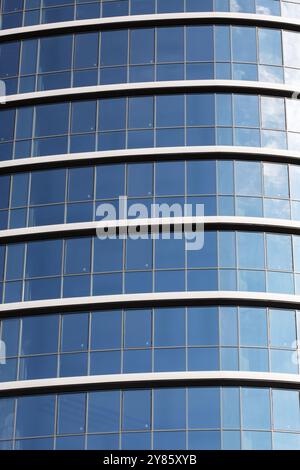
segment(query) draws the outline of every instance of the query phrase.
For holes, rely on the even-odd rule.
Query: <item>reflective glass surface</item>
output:
[[[14,319],[3,319],[0,323],[0,338],[6,345],[7,363],[0,366],[0,381],[27,380],[57,377],[128,373],[183,371],[201,371],[216,370],[269,372],[299,374],[300,312],[294,310],[272,309],[248,307],[164,307],[166,308],[114,310],[59,314],[52,314]]]
[[[212,387],[170,388],[164,388],[132,390],[95,391],[87,393],[73,393],[53,395],[30,396],[0,399],[0,448],[29,449],[71,449],[110,450],[117,449],[150,449],[231,450],[248,449],[265,450],[276,449],[280,450],[289,449],[300,450],[299,391],[262,388]],[[271,422],[271,415],[275,418]]]
[[[11,175],[0,175],[0,229],[4,229],[31,226],[36,226],[101,220],[105,214],[101,211],[101,204],[111,204],[114,209],[113,219],[125,218],[126,214],[119,210],[119,197],[127,196],[128,218],[138,217],[139,213],[135,213],[135,204],[144,204],[151,215],[151,204],[162,205],[166,203],[178,204],[184,212],[184,203],[189,204],[192,214],[196,216],[197,204],[204,204],[204,215],[242,216],[300,220],[299,166],[295,165],[251,161],[207,160],[203,160],[154,162],[115,164],[63,169],[51,169]],[[148,265],[145,243],[140,243],[140,254]],[[134,251],[139,247],[133,244]]]
[[[0,45],[0,78],[6,82],[6,94],[13,94],[64,88],[132,82],[144,82],[178,80],[229,79],[281,83],[292,85],[300,85],[300,56],[297,52],[300,47],[300,32],[248,26],[192,25],[183,26],[96,31],[3,42]],[[269,118],[275,117],[271,112]],[[205,48],[200,46],[205,43]]]
[[[204,245],[201,249],[203,237],[201,232],[183,234],[176,232],[161,235],[142,239],[139,233],[135,233],[136,240],[130,238],[126,240],[116,237],[103,239],[88,237],[35,241],[24,243],[2,245],[0,280],[4,303],[66,297],[77,297],[93,295],[109,295],[125,293],[230,290],[292,294],[300,294],[300,285],[299,281],[300,267],[299,259],[300,245],[299,236],[270,233],[240,232],[221,232],[205,231],[204,236]],[[228,254],[228,246],[232,248]]]
[[[105,99],[96,102],[89,101],[53,103],[15,109],[11,108],[0,110],[0,160],[4,160],[51,155],[123,149],[162,147],[230,145],[297,150],[299,146],[300,132],[299,120],[300,108],[299,100],[242,94],[193,94],[182,95],[145,96],[137,97]]]
[[[2,29],[34,25],[36,24],[88,19],[90,18],[109,17],[127,15],[135,15],[159,13],[194,12],[208,12],[212,11],[223,12],[232,12],[264,14],[277,16],[300,17],[300,10],[298,0],[175,0],[72,0],[3,0],[2,5]]]

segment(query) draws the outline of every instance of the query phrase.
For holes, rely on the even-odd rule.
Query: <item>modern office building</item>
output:
[[[0,77],[7,93],[0,106],[0,431],[0,449],[300,449],[299,360],[300,313],[300,75],[300,0],[1,0]],[[174,207],[167,218],[133,220],[137,203],[143,214],[154,204]],[[188,236],[203,236],[194,210],[204,204],[204,246],[196,251],[188,249]],[[194,225],[180,228],[183,204],[190,204]],[[96,229],[108,227],[116,235],[98,237]],[[126,195],[129,213],[118,213]],[[109,223],[102,218],[109,209],[116,209]],[[123,236],[129,227],[132,235]],[[155,224],[155,237],[150,233]]]

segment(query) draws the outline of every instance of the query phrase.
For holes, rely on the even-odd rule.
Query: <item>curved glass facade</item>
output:
[[[146,96],[57,103],[0,110],[0,160],[4,160],[61,154],[110,150],[160,147],[230,145],[297,150],[300,142],[300,104],[298,100],[257,95],[208,93],[202,94],[189,94]]]
[[[202,25],[112,30],[54,36],[0,43],[0,78],[5,81],[7,93],[11,94],[63,88],[133,82],[144,82],[178,80],[224,79],[245,80],[287,84],[296,86],[300,85],[300,54],[296,51],[300,50],[300,33],[268,28],[259,28],[252,26],[200,26]],[[205,49],[198,46],[205,43]]]
[[[117,219],[124,216],[119,213],[119,198],[126,195],[129,210],[136,204],[144,204],[150,211],[152,204],[175,204],[181,208],[184,214],[184,204],[189,204],[194,215],[198,204],[204,204],[204,216],[242,216],[300,220],[300,192],[299,185],[300,171],[298,165],[251,161],[205,160],[203,155],[201,161],[194,158],[190,161],[166,161],[150,163],[130,163],[43,170],[0,176],[0,228],[4,229],[102,220],[97,209],[102,204],[109,203],[114,207]]]
[[[186,240],[181,233],[165,234],[154,238],[138,239],[107,238],[103,240],[96,237],[86,237],[35,241],[24,243],[0,245],[1,255],[0,276],[4,303],[10,302],[98,295],[130,294],[148,292],[214,291],[219,290],[281,293],[286,294],[300,294],[300,236],[260,232],[206,231],[204,237],[204,247],[197,251],[187,250]],[[190,233],[189,238],[195,241],[196,234]]]
[[[13,448],[21,450],[42,449],[155,449],[207,449],[211,450],[226,449],[293,449],[299,447],[300,425],[299,391],[290,390],[250,388],[194,387],[184,388],[132,390],[94,391],[96,392],[21,397],[0,399],[0,449],[9,449]]]
[[[300,5],[299,1],[253,0],[7,0],[1,2],[1,29],[52,23],[49,31],[20,32],[13,41],[8,30],[0,39],[0,79],[5,82],[7,95],[24,94],[0,105],[0,230],[19,229],[5,234],[0,247],[0,449],[300,449],[300,302],[300,168],[297,158],[300,148],[300,103],[286,92],[300,84]],[[143,233],[136,221],[125,236],[121,228],[101,237],[91,222],[109,220],[112,226],[122,219],[127,228],[134,218],[161,217],[199,216],[198,207],[204,208],[204,216],[216,216],[209,227],[181,227],[159,224],[153,232],[150,222]],[[168,13],[227,12],[220,20],[182,19],[178,21],[155,23],[155,14]],[[120,16],[115,25],[90,25],[88,31],[70,22],[66,31],[60,22],[113,17]],[[222,79],[222,88],[203,88],[203,80]],[[161,373],[174,372],[174,382],[159,384]],[[273,22],[258,23],[255,15],[273,15]],[[112,85],[104,95],[95,85]],[[206,372],[215,372],[209,384],[203,380]],[[296,20],[288,28],[279,17]],[[122,16],[135,15],[131,23],[122,22]],[[139,22],[148,13],[152,23]],[[228,12],[252,14],[240,18]],[[180,300],[188,291],[193,300]],[[198,249],[189,249],[192,241],[199,243]],[[49,390],[49,378],[57,388]],[[29,93],[53,90],[36,96]]]
[[[2,28],[4,29],[28,26],[44,23],[51,23],[75,20],[81,20],[93,18],[101,18],[119,16],[161,13],[196,12],[209,12],[213,11],[220,12],[254,13],[261,14],[279,16],[279,15],[295,18],[300,18],[300,8],[299,3],[295,0],[288,1],[286,0],[3,0],[2,5]]]
[[[7,363],[0,368],[0,381],[29,380],[57,377],[74,377],[92,375],[182,371],[207,371],[211,370],[268,372],[298,374],[299,370],[300,320],[300,311],[290,310],[247,307],[176,307],[170,308],[111,310],[76,313],[54,314],[5,319],[0,322],[0,339],[6,343]]]

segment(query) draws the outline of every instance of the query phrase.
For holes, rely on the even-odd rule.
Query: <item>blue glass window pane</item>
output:
[[[184,57],[184,29],[181,27],[171,27],[166,28],[157,28],[157,62],[172,62],[183,61]]]
[[[168,95],[170,96],[156,96],[156,127],[167,127],[184,126],[184,96]]]
[[[267,346],[267,318],[265,309],[251,308],[240,308],[239,324],[240,326],[240,344],[243,346]]]
[[[9,110],[1,110],[0,113],[0,142],[5,141],[12,140],[14,135],[15,110],[7,109]]]
[[[25,173],[21,173],[19,174],[13,175],[12,184],[11,207],[17,207],[27,205],[28,193],[29,175]],[[0,195],[0,200],[2,199]]]
[[[155,276],[155,290],[158,292],[166,292],[185,291],[185,285],[184,270],[180,271],[156,271]]]
[[[245,348],[240,348],[240,370],[252,371],[265,372],[269,371],[268,354],[267,349]]]
[[[256,32],[256,28],[252,27],[232,27],[232,49],[233,61],[242,62],[256,62],[257,60]]]
[[[280,373],[299,374],[299,368],[298,359],[296,355],[293,351],[287,350],[276,350],[272,349],[270,353],[270,364],[271,362],[270,370],[273,372]],[[293,347],[294,345],[289,346]]]
[[[62,36],[43,38],[40,39],[40,51],[39,68],[39,72],[42,73],[70,69],[71,65],[72,55],[72,45],[73,39],[71,35],[69,36]]]
[[[87,447],[88,450],[114,450],[119,449],[119,435],[117,434],[100,434],[98,435],[90,435],[88,436]]]
[[[240,450],[241,448],[241,441],[240,432],[238,431],[223,431],[222,434],[222,449],[225,450]]]
[[[15,400],[12,398],[2,398],[0,401],[0,435],[1,439],[9,439],[13,437],[14,416],[14,412]]]
[[[186,35],[187,33],[187,61],[213,61],[213,28],[210,26],[192,26],[187,28]],[[202,46],[205,45],[205,47]]]
[[[131,0],[131,14],[134,15],[153,13],[155,12],[155,0]]]
[[[192,195],[201,194],[216,194],[216,163],[212,161],[202,161],[200,162],[187,162],[187,188],[188,194]]]
[[[125,128],[126,104],[126,100],[123,98],[117,98],[111,99],[102,100],[99,107],[99,130],[116,130]]]
[[[289,197],[288,174],[288,169],[286,165],[272,164],[264,163],[263,167],[264,179],[264,191],[266,196],[273,197]]]
[[[88,337],[88,314],[80,313],[82,314],[67,314],[62,317],[62,333],[61,331],[62,339],[61,350],[64,352],[79,351],[87,349]]]
[[[91,269],[91,238],[78,238],[76,239],[67,239],[65,242],[65,268],[64,272],[67,274],[88,273]]]
[[[59,202],[63,202],[65,198],[65,177],[66,171],[62,169],[46,171],[33,172],[31,176],[31,187],[30,200],[31,204],[45,204]]]
[[[60,377],[72,377],[83,376],[87,375],[87,353],[78,353],[76,354],[64,354],[60,356]]]
[[[236,429],[240,428],[240,392],[238,388],[232,388],[224,387],[222,390],[222,424],[223,428],[228,429]]]
[[[149,350],[145,350],[142,349],[138,350],[128,350],[124,351],[123,368],[123,373],[129,373],[152,372],[152,351],[148,349]]]
[[[280,98],[261,97],[261,105],[262,123],[262,127],[268,129],[285,130],[286,126],[285,115],[285,111],[284,100]]]
[[[84,450],[85,448],[85,437],[83,436],[66,436],[62,437],[57,437],[56,440],[56,450]]]
[[[101,39],[101,66],[114,65],[120,65],[128,63],[127,62],[128,32],[127,30],[115,30],[113,31],[106,31],[102,32]]]
[[[270,432],[252,431],[242,432],[242,446],[243,450],[271,450],[272,448],[272,437]]]
[[[24,41],[22,43],[22,54],[20,70],[21,75],[35,74],[36,72],[37,56],[37,50],[38,42],[35,38],[30,40]]]
[[[99,33],[87,33],[85,34],[79,34],[75,35],[75,49],[74,64],[74,68],[78,69],[83,68],[90,68],[97,67],[98,63]]]
[[[59,317],[56,315],[51,315],[49,316],[39,316],[23,318],[22,323],[22,330],[21,353],[23,355],[33,354],[54,353],[58,351],[58,339]]]
[[[154,101],[152,97],[138,97],[134,98],[129,98],[129,128],[134,129],[143,128],[147,129],[147,128],[153,128],[154,107]]]
[[[95,131],[96,111],[96,101],[82,101],[80,102],[76,102],[72,104],[72,115],[71,132],[73,133],[88,132]]]
[[[237,321],[238,323],[237,314],[237,309],[229,307],[221,307],[219,315],[220,315],[220,343],[225,346],[237,345],[238,336],[238,332]]]
[[[214,95],[210,94],[196,95],[187,95],[187,126],[203,126],[213,125],[215,121],[214,99]]]
[[[47,136],[65,134],[68,132],[69,122],[69,103],[57,103],[59,104],[54,104],[38,106],[36,108],[35,135],[36,137]]]
[[[4,78],[8,76],[14,76],[18,75],[19,66],[19,62],[20,42],[10,42],[1,44],[0,49],[1,64],[0,69],[0,78]]]
[[[23,267],[25,247],[24,244],[12,244],[7,246],[6,274],[6,280],[12,280],[21,279],[23,275]]]
[[[221,433],[216,431],[193,431],[188,433],[188,448],[196,450],[221,450]]]
[[[121,312],[117,311],[110,311],[106,312],[96,312],[92,314],[91,327],[91,349],[112,349],[121,347],[121,336],[122,320],[122,316]]]
[[[218,312],[217,308],[210,308],[190,308],[188,311],[188,344],[193,346],[198,345],[217,345],[219,341]]]
[[[185,264],[185,243],[184,239],[180,240],[180,239],[160,239],[155,241],[155,265],[157,269],[176,268],[184,268]]]
[[[93,295],[109,295],[118,294],[122,293],[122,274],[107,274],[105,275],[93,276]]]
[[[156,450],[177,450],[175,449],[181,450],[186,448],[186,436],[185,432],[173,431],[168,432],[167,430],[162,432],[154,432],[153,437],[153,448]]]
[[[231,57],[230,33],[230,28],[227,26],[216,26],[215,29],[215,59],[216,61],[229,62]]]
[[[9,204],[9,200],[10,182],[10,176],[5,176],[7,175],[3,176],[0,176],[0,208],[7,208]]]
[[[190,348],[188,351],[188,370],[195,371],[200,371],[219,370],[219,350],[216,348],[206,348],[200,347],[202,348]]]
[[[94,241],[94,272],[118,271],[122,270],[123,264],[123,239],[111,239],[107,238],[102,240],[95,238]]]
[[[188,420],[189,428],[194,429],[202,429],[219,428],[221,419],[220,414],[220,390],[217,388],[190,388],[188,391]]]
[[[106,352],[95,352],[90,354],[90,375],[121,374],[121,351],[108,351]]]
[[[244,429],[257,429],[266,430],[270,428],[270,403],[269,390],[258,389],[252,388],[242,388],[242,425]]]
[[[156,389],[154,392],[153,402],[154,412],[154,421],[153,425],[154,429],[185,429],[186,425],[185,403],[186,397],[186,391],[183,389],[178,389],[174,388],[172,389]]]
[[[275,429],[292,431],[291,430],[299,432],[300,428],[300,419],[299,396],[299,391],[273,390],[272,397],[273,395],[273,411],[274,427]]]
[[[266,238],[267,244],[267,265],[269,269],[291,271],[292,269],[292,252],[291,237],[289,236],[279,235],[267,234]]]
[[[130,35],[130,64],[139,64],[154,63],[154,29],[135,29],[131,30]]]
[[[217,274],[216,270],[209,270],[188,270],[188,290],[198,291],[199,290],[203,291],[210,290],[217,290],[218,281]]]
[[[154,316],[154,345],[159,347],[164,346],[181,346],[185,344],[185,309],[177,308],[173,309],[169,308],[162,309],[156,309]]]
[[[239,274],[239,280],[238,278],[239,286],[239,290],[242,291],[249,291],[264,292],[266,288],[265,273],[261,271],[240,270],[238,274]]]
[[[31,396],[18,398],[16,429],[16,437],[22,437],[45,436],[54,434],[55,395],[47,396]]]
[[[275,65],[282,65],[282,51],[281,32],[270,29],[260,28],[259,31],[259,59],[260,63],[264,64]]]
[[[234,103],[234,121],[236,126],[259,127],[259,108],[258,97],[254,96],[240,95],[233,95]]]
[[[57,355],[52,355],[50,356],[36,356],[21,358],[20,362],[19,375],[19,380],[29,380],[42,379],[49,378],[57,376]]]
[[[19,348],[19,331],[20,321],[17,319],[7,319],[1,321],[2,327],[2,335],[1,339],[5,344],[5,351],[7,357],[13,356],[17,356]]]
[[[146,430],[150,428],[151,422],[151,390],[132,390],[130,391],[124,391],[123,396],[123,418],[122,422],[123,426],[123,430],[131,431],[136,430]]]
[[[127,180],[128,178],[127,187],[127,193],[129,197],[136,196],[148,196],[153,194],[153,165],[146,163],[142,163],[140,164],[129,164],[127,167]]]
[[[124,194],[125,176],[125,169],[124,165],[104,165],[96,168],[96,176],[97,180],[96,189],[96,198],[98,199],[115,198],[119,196]]]
[[[89,402],[88,419],[88,432],[119,432],[120,414],[120,391],[105,391],[103,392],[93,392],[89,393],[88,404]]]
[[[295,346],[296,336],[296,324],[295,311],[274,309],[275,310],[269,310],[270,326],[270,343],[272,347],[291,347]]]
[[[69,176],[68,199],[70,201],[78,201],[91,199],[93,196],[93,181],[94,173],[93,168],[87,167],[88,168],[70,169],[69,172]]]
[[[265,264],[264,261],[264,238],[262,234],[249,232],[245,233],[237,233],[238,258],[239,260],[238,265],[240,268],[253,269],[263,269]]]
[[[62,244],[62,240],[50,240],[48,241],[32,242],[28,243],[27,248],[26,277],[34,277],[56,275],[60,274],[61,270]]]
[[[156,349],[154,352],[154,371],[157,372],[180,371],[186,370],[186,353],[185,349],[181,348],[169,348],[165,349]]]
[[[136,239],[129,238],[126,242],[126,268],[130,270],[147,269],[152,269],[152,256],[153,244],[151,239]]]
[[[191,268],[201,267],[205,268],[210,267],[217,267],[217,236],[216,232],[206,232],[204,235],[204,243],[203,247],[199,250],[192,250],[194,251],[189,250],[187,253],[187,259],[188,267]]]
[[[129,310],[125,311],[125,331],[124,340],[126,348],[150,347],[152,342],[152,311],[150,310],[143,309],[141,310]]]
[[[158,195],[183,195],[185,191],[184,192],[185,182],[185,178],[184,163],[180,162],[161,162],[156,164],[155,169],[155,193]]]
[[[285,433],[274,432],[273,435],[273,448],[276,450],[298,450],[300,446],[300,438],[299,434],[295,434],[289,433],[283,432]]]

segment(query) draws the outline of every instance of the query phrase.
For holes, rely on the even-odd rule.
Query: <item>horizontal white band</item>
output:
[[[251,24],[295,30],[299,30],[300,24],[300,20],[293,18],[278,16],[265,15],[250,13],[222,12],[188,12],[184,13],[174,13],[135,15],[99,18],[61,22],[42,24],[17,28],[5,29],[0,31],[0,39],[7,40],[15,39],[19,37],[23,37],[35,35],[46,35],[55,32],[59,33],[79,30],[124,28],[125,27],[135,27],[153,25],[161,25],[173,23],[178,24],[184,23],[188,24],[193,22],[206,23]]]
[[[106,228],[127,229],[135,227],[150,227],[153,232],[158,230],[161,227],[167,227],[172,226],[172,230],[179,231],[183,228],[188,231],[191,226],[195,224],[202,229],[206,227],[210,229],[227,228],[225,227],[235,228],[239,230],[252,230],[291,233],[300,233],[300,222],[291,220],[256,217],[222,216],[211,216],[195,217],[177,217],[138,219],[132,219],[114,220],[85,222],[20,228],[0,231],[0,243],[8,242],[22,239],[26,240],[51,237],[62,237],[66,235],[95,234],[97,229],[102,230]]]
[[[261,292],[221,291],[186,291],[182,292],[175,292],[128,294],[91,296],[72,298],[64,298],[44,300],[18,302],[14,303],[5,303],[0,305],[0,317],[5,317],[23,315],[32,315],[62,311],[85,310],[96,309],[100,310],[112,308],[133,308],[147,306],[164,306],[201,305],[232,305],[265,306],[283,308],[300,308],[300,295],[280,294]]]
[[[278,96],[291,97],[295,93],[300,95],[300,88],[295,86],[268,82],[235,80],[188,80],[124,83],[108,85],[101,85],[67,88],[9,95],[5,96],[2,106],[9,105],[31,105],[51,101],[68,101],[75,97],[79,97],[83,99],[91,99],[94,95],[100,98],[108,97],[144,94],[167,93],[171,93],[180,91],[192,93],[196,92],[205,93],[209,91],[216,92],[220,92],[224,91],[227,93],[231,92],[265,94]]]
[[[170,386],[185,387],[191,384],[201,386],[215,385],[258,386],[263,387],[300,388],[300,375],[292,374],[253,372],[221,371],[193,372],[185,372],[141,373],[75,377],[57,378],[34,380],[8,382],[0,383],[0,395],[8,395],[47,393],[64,391],[79,390],[83,391],[88,390],[114,389],[135,388],[148,388],[166,386]]]
[[[118,162],[126,162],[131,163],[143,161],[177,160],[192,159],[203,159],[206,155],[211,159],[229,159],[258,160],[262,160],[274,162],[290,162],[297,163],[300,159],[300,151],[292,151],[267,148],[230,146],[216,146],[195,146],[173,147],[146,148],[92,152],[65,154],[10,160],[0,162],[0,171],[6,173],[20,171],[28,171],[45,168],[62,166],[67,167],[90,164]]]

